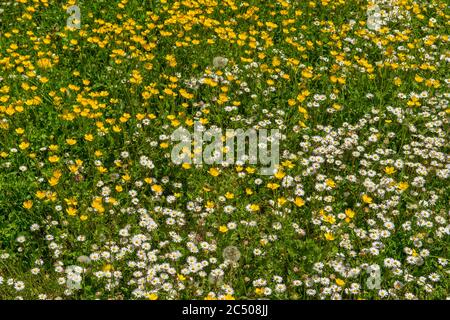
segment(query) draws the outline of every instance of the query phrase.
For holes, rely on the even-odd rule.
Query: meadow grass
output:
[[[177,1],[99,0],[93,1],[12,0],[0,2],[0,299],[449,299],[450,171],[449,124],[449,9],[445,0],[320,1],[192,0]],[[177,165],[171,161],[171,133],[182,126],[192,131],[196,122],[207,128],[239,129],[279,129],[282,135],[280,143],[280,165],[272,175],[258,175],[260,164],[236,163],[229,165]],[[80,9],[80,28],[69,27],[71,5]],[[369,15],[377,7],[377,17]],[[367,23],[375,19],[377,27]]]

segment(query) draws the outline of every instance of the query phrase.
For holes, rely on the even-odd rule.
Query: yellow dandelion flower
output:
[[[69,207],[66,209],[66,213],[67,211],[68,215],[73,216],[75,216],[77,212],[77,210],[76,209],[72,207]]]
[[[220,175],[220,173],[219,169],[215,168],[210,168],[208,171],[208,172],[211,176],[216,177]]]
[[[110,264],[106,264],[102,267],[102,271],[104,272],[108,272],[112,270],[113,270],[113,266]]]
[[[335,281],[337,285],[342,287],[343,286],[345,285],[345,281],[339,278],[338,277]]]
[[[71,146],[76,144],[77,142],[77,140],[76,139],[68,138],[70,139],[66,139],[66,143],[69,145],[71,145]]]
[[[335,240],[335,238],[333,234],[329,232],[328,232],[324,234],[324,236],[327,241],[331,241]]]
[[[364,203],[371,204],[373,200],[371,197],[365,194],[362,196],[362,199]]]
[[[279,188],[280,186],[279,184],[275,183],[268,183],[267,185],[267,189],[268,188],[272,190],[275,190]]]
[[[161,193],[163,190],[162,186],[155,184],[151,186],[152,191],[154,191],[156,193]]]
[[[386,166],[384,170],[386,174],[390,175],[396,172],[395,168],[391,166]]]
[[[278,179],[282,179],[284,178],[286,174],[282,171],[277,171],[277,172],[274,176]]]
[[[331,179],[326,179],[326,180],[325,182],[328,187],[334,188],[336,187],[336,183]]]
[[[346,216],[351,219],[355,216],[355,212],[351,209],[346,209],[345,212]]]
[[[55,163],[59,161],[60,159],[57,155],[53,155],[48,158],[48,159],[51,163]]]
[[[398,183],[397,187],[402,191],[406,191],[404,190],[408,189],[409,185],[407,182],[400,182],[401,183]]]
[[[299,207],[301,207],[305,205],[305,201],[300,197],[296,197],[294,201],[294,204]]]
[[[229,199],[233,199],[234,198],[234,194],[230,192],[227,192],[225,195],[226,198]]]
[[[22,150],[28,149],[27,148],[31,145],[27,142],[23,142],[19,144],[19,148]]]
[[[177,275],[178,280],[182,281],[186,280],[186,277],[184,275],[180,274]]]
[[[31,209],[33,206],[33,202],[32,200],[28,200],[23,202],[23,207],[26,209]]]

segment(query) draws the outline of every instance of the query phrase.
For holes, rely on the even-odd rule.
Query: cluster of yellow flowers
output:
[[[245,299],[249,298],[300,299],[380,298],[384,299],[447,298],[446,285],[449,279],[449,152],[448,35],[449,15],[447,2],[439,0],[422,1],[400,0],[367,3],[339,0],[305,1],[204,0],[118,1],[78,1],[18,0],[1,3],[0,72],[0,294],[6,298],[161,299]],[[171,163],[172,132],[178,128],[194,129],[197,123],[206,128],[279,129],[281,133],[280,164],[270,176],[258,175],[260,164],[245,160],[231,164]],[[80,29],[60,24],[70,18],[67,10],[74,6],[80,10]],[[373,5],[378,5],[377,29],[367,24]],[[381,271],[378,287],[367,286],[367,279],[373,280],[372,270]],[[191,158],[202,148],[194,144]]]

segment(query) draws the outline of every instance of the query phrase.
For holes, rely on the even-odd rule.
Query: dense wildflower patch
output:
[[[191,0],[174,1],[98,0],[92,1],[13,0],[0,2],[0,299],[444,299],[449,297],[450,174],[449,121],[449,4],[442,0],[321,1]],[[171,162],[172,132],[182,127],[192,131],[197,123],[206,128],[278,129],[280,133],[280,163],[271,175],[258,175],[260,164],[238,161],[232,164],[182,163]]]

